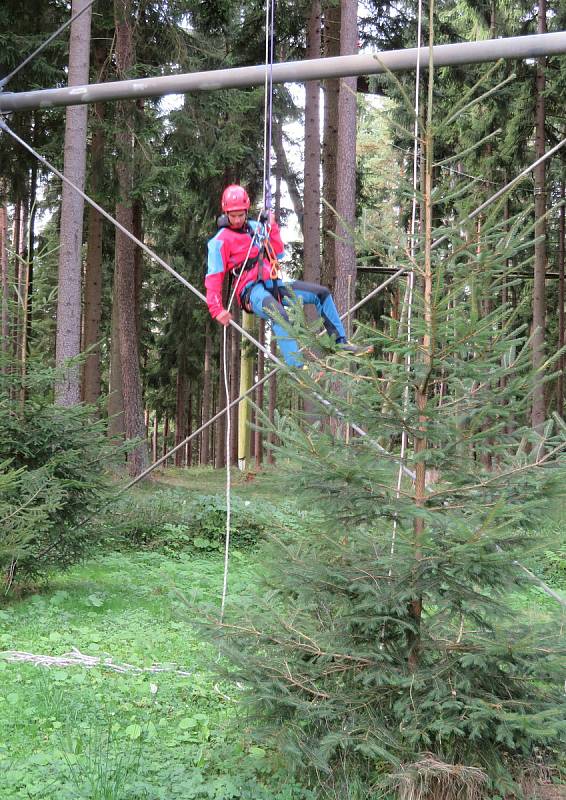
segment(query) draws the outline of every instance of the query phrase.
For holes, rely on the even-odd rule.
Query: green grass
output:
[[[283,783],[275,760],[250,743],[244,724],[233,725],[238,713],[238,687],[218,680],[213,668],[217,655],[187,622],[187,609],[179,599],[178,590],[198,602],[218,604],[222,581],[222,564],[219,556],[200,558],[191,555],[173,560],[158,553],[123,553],[106,555],[57,577],[47,591],[4,606],[0,613],[0,650],[25,650],[36,654],[61,655],[76,647],[82,652],[141,667],[170,663],[191,671],[188,677],[171,672],[118,674],[102,667],[49,668],[0,660],[3,721],[0,749],[0,798],[36,798],[40,800],[187,800],[191,798],[275,798],[285,800],[310,796],[298,787]],[[233,595],[243,591],[254,578],[252,557],[233,552],[230,587]]]
[[[122,549],[127,537],[120,532],[120,552],[108,552],[53,578],[49,588],[21,599],[5,600],[0,609],[0,651],[17,650],[46,655],[61,655],[76,647],[81,653],[141,667],[157,664],[176,666],[191,672],[185,676],[170,672],[116,673],[102,666],[51,668],[0,660],[0,698],[3,721],[0,743],[0,800],[274,800],[306,800],[314,795],[292,782],[275,755],[255,746],[238,703],[239,687],[216,676],[217,653],[190,624],[190,606],[219,608],[222,583],[222,555],[216,551],[203,556],[193,549],[166,554],[161,550]],[[224,498],[225,472],[203,469],[171,471],[129,493],[104,521],[105,538],[113,520],[122,520],[127,531],[131,519],[171,527],[172,532],[191,530],[191,507],[203,495]],[[250,519],[260,521],[264,530],[279,530],[282,525],[305,525],[304,514],[296,515],[291,499],[281,497],[269,470],[259,476],[233,474],[234,495],[245,523],[250,500]],[[258,575],[253,549],[232,550],[229,600],[245,596]],[[535,587],[512,598],[514,605],[536,625],[555,613],[554,602]],[[562,555],[557,554],[548,578],[556,588],[564,588]],[[180,592],[191,601],[188,607],[181,601]],[[549,524],[563,525],[563,516]]]

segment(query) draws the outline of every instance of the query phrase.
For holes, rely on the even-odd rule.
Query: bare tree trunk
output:
[[[102,273],[103,219],[97,210],[89,205],[88,214],[88,239],[85,274],[83,337],[83,351],[94,348],[86,357],[83,369],[82,394],[84,401],[89,404],[96,403],[101,396],[101,371],[99,342],[100,332],[102,293]],[[96,103],[93,110],[95,123],[92,133],[90,175],[90,185],[91,195],[97,200],[101,190],[104,167],[105,134],[103,125],[104,115],[104,103]],[[106,51],[103,47],[95,45],[94,56],[97,76],[100,72]]]
[[[18,197],[14,204],[14,212],[12,232],[12,247],[14,255],[14,259],[13,263],[14,267],[13,271],[14,275],[14,291],[16,306],[18,306],[18,297],[19,279],[20,267],[19,256],[21,256],[20,242],[21,236],[22,212],[22,202]],[[15,321],[17,329],[17,318]]]
[[[546,254],[546,221],[544,217],[546,210],[546,164],[543,163],[534,169],[535,250],[534,265],[532,363],[534,370],[540,370],[545,360],[545,329],[546,301],[545,292]],[[538,160],[545,152],[545,99],[544,95],[546,82],[545,78],[546,60],[542,58],[537,61],[536,82],[535,156]],[[545,392],[541,374],[534,387],[531,415],[532,428],[541,432],[546,415]],[[546,0],[540,0],[538,6],[538,33],[545,33],[547,29],[546,22]]]
[[[270,425],[273,425],[275,417],[277,394],[277,374],[269,380],[269,403],[268,412]],[[275,337],[271,336],[270,351],[273,355],[277,355],[277,347]],[[270,447],[268,453],[267,460],[270,465],[275,463],[274,453]],[[268,436],[268,443],[271,445],[275,444],[276,438],[274,434],[270,432]]]
[[[168,451],[169,447],[168,436],[169,438],[169,416],[167,412],[164,416],[163,433],[163,438],[162,453],[163,457]],[[168,460],[166,460],[162,466],[166,469]]]
[[[114,274],[112,301],[111,330],[110,363],[109,392],[107,405],[108,417],[108,437],[115,439],[122,438],[125,432],[122,380],[122,372],[119,342],[119,305],[117,296],[116,267],[115,265]]]
[[[185,432],[186,438],[192,435],[193,412],[193,391],[189,391],[188,398],[188,406],[187,411]],[[193,439],[187,443],[185,450],[185,464],[188,468],[192,465],[193,457]],[[201,394],[197,393],[197,398]]]
[[[25,273],[25,279],[23,293],[23,315],[21,349],[21,369],[22,379],[26,377],[29,342],[31,335],[33,311],[33,282],[34,260],[37,179],[37,166],[35,162],[31,168],[27,215],[28,224],[26,242],[24,251]],[[36,135],[35,113],[33,119],[32,141],[35,145]],[[25,398],[26,394],[26,387],[22,384],[21,395],[22,402]]]
[[[211,366],[212,350],[212,336],[210,326],[210,322],[207,318],[205,332],[205,347],[203,373],[203,384],[201,414],[201,424],[209,420],[211,416],[212,382]],[[200,465],[208,465],[210,458],[210,441],[211,429],[209,425],[201,434]]]
[[[334,234],[336,230],[336,187],[338,120],[339,79],[331,79],[324,82],[324,122],[322,165],[323,173],[323,194],[324,202],[322,210],[322,245],[323,255],[321,275],[322,282],[333,290],[336,276],[335,243]],[[328,4],[324,11],[323,46],[325,57],[340,56],[340,4]]]
[[[25,197],[18,201],[18,216],[19,228],[17,232],[17,238],[14,238],[15,256],[15,283],[17,294],[16,328],[15,339],[15,354],[17,359],[21,359],[22,355],[22,343],[24,336],[24,329],[26,314],[25,302],[24,298],[27,279],[27,266],[25,261],[26,239],[26,234],[28,223],[28,204]],[[16,226],[13,233],[16,237]]]
[[[155,463],[158,459],[158,441],[159,419],[157,412],[155,410],[153,421],[152,447],[152,462]]]
[[[226,419],[227,415],[223,414],[218,420],[216,424],[215,461],[215,466],[218,470],[226,465]],[[223,340],[221,337],[219,351],[219,371],[218,388],[216,402],[216,414],[225,407],[227,402],[224,378],[224,355]]]
[[[81,347],[81,305],[82,255],[84,200],[74,189],[64,182],[62,191],[58,285],[56,350],[56,366],[62,368],[67,360],[79,355]],[[64,175],[80,189],[84,191],[86,162],[86,142],[88,111],[88,105],[67,106],[66,113],[64,156]],[[71,14],[75,15],[87,8],[71,25],[68,78],[69,86],[82,85],[89,83],[89,72],[91,9],[86,0],[72,0]],[[55,386],[55,402],[66,407],[77,405],[80,401],[80,372],[78,364],[65,367]]]
[[[230,402],[239,396],[240,376],[240,345],[239,334],[230,326],[229,354],[230,364]],[[231,465],[237,465],[238,461],[238,405],[234,405],[230,412],[231,416],[230,461]],[[235,321],[241,324],[241,314],[239,309],[236,305],[232,311]]]
[[[175,430],[175,446],[179,445],[186,437],[187,397],[187,382],[186,375],[180,366],[177,373],[176,394],[176,407]],[[183,465],[183,449],[179,448],[174,455],[175,465],[179,467]]]
[[[142,394],[137,327],[135,256],[135,244],[117,229],[116,236],[116,266],[117,298],[119,306],[119,340],[123,390],[125,431],[127,439],[143,438],[144,431]],[[118,131],[116,141],[118,154],[116,163],[119,197],[116,206],[116,220],[128,230],[133,232],[134,220],[132,201],[134,154],[134,119],[132,105],[123,102],[116,104]],[[116,54],[117,73],[119,78],[125,78],[133,66],[134,54],[131,0],[115,0]],[[128,456],[129,473],[136,476],[148,466],[147,444],[144,439]]]
[[[276,154],[278,171],[279,176],[285,179],[293,206],[293,209],[298,218],[299,222],[302,228],[303,222],[304,210],[298,183],[297,176],[290,166],[284,148],[282,123],[278,120],[274,120],[273,125],[273,146]]]
[[[564,206],[565,194],[565,183],[562,179],[560,190],[560,195],[562,203],[560,210],[559,225],[558,266],[559,279],[558,296],[558,345],[559,349],[563,348],[565,344],[565,261],[566,235],[566,210]],[[557,384],[557,413],[564,418],[564,371],[566,364],[566,360],[564,354],[560,356],[558,367],[560,371]]]
[[[334,290],[336,304],[340,313],[344,313],[352,305],[356,276],[356,255],[353,235],[356,219],[356,177],[357,77],[340,79],[338,124],[336,209],[338,218],[336,231],[337,237],[335,245],[336,259],[336,280]],[[357,53],[357,0],[341,0],[340,54],[343,56]]]
[[[8,373],[8,358],[11,350],[9,308],[9,299],[10,289],[9,274],[8,245],[8,209],[6,204],[2,198],[0,201],[0,260],[2,303],[1,325],[2,331],[2,350],[3,358],[2,371]]]
[[[304,212],[303,227],[304,249],[304,279],[309,282],[319,283],[321,279],[320,212],[320,166],[321,154],[320,131],[320,81],[308,81],[305,85],[305,134],[304,157]],[[307,26],[307,38],[306,59],[320,59],[321,45],[321,9],[320,0],[312,0]]]

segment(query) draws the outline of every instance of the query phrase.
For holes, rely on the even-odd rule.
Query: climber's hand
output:
[[[224,326],[227,326],[233,319],[233,317],[229,311],[224,308],[215,318],[217,322],[218,322]]]

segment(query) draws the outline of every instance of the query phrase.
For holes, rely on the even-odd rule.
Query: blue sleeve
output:
[[[222,255],[223,242],[217,235],[208,241],[208,262],[207,275],[211,275],[225,272],[225,267]]]

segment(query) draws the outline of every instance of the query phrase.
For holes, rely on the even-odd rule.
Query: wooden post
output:
[[[251,404],[248,396],[240,401],[238,408],[238,466],[240,470],[245,470],[249,466],[251,434],[250,426],[251,412]],[[239,391],[240,395],[245,394],[251,387],[253,382],[254,352],[242,343],[240,358],[240,376]],[[254,335],[254,316],[244,312],[242,316],[242,327],[248,332]]]

